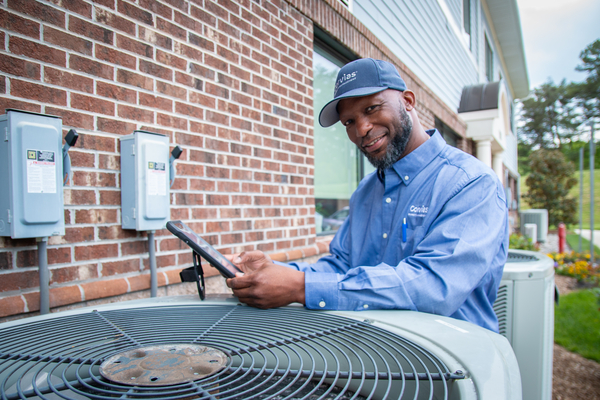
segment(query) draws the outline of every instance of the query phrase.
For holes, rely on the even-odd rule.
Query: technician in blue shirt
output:
[[[415,94],[409,90],[393,65],[381,60],[361,59],[345,65],[338,74],[333,100],[322,109],[318,120],[325,128],[339,121],[345,126],[349,138],[378,170],[362,180],[350,201],[350,214],[331,242],[329,255],[312,264],[300,263],[274,263],[259,250],[229,257],[246,273],[226,281],[240,301],[261,308],[270,308],[298,302],[310,309],[340,310],[406,309],[448,316],[468,321],[497,332],[498,322],[493,307],[508,250],[508,220],[504,189],[493,171],[474,157],[446,144],[437,130],[425,131],[417,118]]]

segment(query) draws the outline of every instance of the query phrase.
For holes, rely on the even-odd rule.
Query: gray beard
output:
[[[386,152],[383,157],[379,158],[374,157],[364,151],[359,146],[359,149],[373,166],[380,170],[384,170],[390,167],[401,158],[406,148],[413,127],[412,120],[408,114],[403,106],[399,112],[400,116],[400,124],[394,124],[394,129],[395,131],[392,140],[387,147]]]

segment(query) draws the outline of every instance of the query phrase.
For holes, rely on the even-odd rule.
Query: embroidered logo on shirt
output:
[[[425,217],[428,211],[428,207],[424,205],[420,206],[411,205],[409,209],[408,216],[413,217]]]

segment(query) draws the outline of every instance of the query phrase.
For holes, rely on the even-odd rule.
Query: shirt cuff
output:
[[[336,273],[315,272],[311,271],[305,271],[305,304],[306,308],[311,309],[334,310],[338,310],[338,277]]]

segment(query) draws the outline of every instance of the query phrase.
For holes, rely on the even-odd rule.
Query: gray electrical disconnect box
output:
[[[134,131],[134,133],[123,137],[120,142],[121,154],[121,176],[122,228],[143,231],[163,229],[170,216],[169,181],[169,140],[167,136],[155,133],[142,131]]]
[[[0,116],[0,236],[9,236],[13,238],[39,238],[65,234],[64,217],[62,147],[62,120],[58,117],[16,110],[7,109],[5,114]]]

